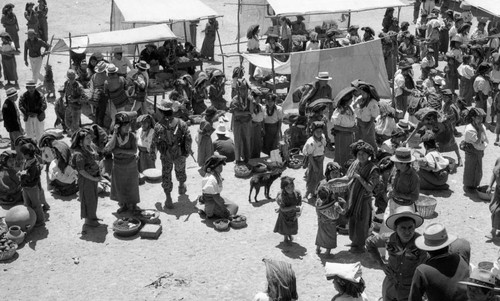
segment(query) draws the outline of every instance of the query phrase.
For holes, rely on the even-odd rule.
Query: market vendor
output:
[[[327,83],[333,78],[329,76],[329,72],[319,72],[315,82],[308,84],[305,90],[302,94],[301,98],[299,102],[299,115],[304,116],[306,115],[306,110],[307,106],[315,100],[322,98],[332,99],[332,87]],[[331,116],[332,110],[330,110],[329,119]]]
[[[152,67],[149,71],[149,75],[155,71],[156,73],[159,69],[159,60],[160,60],[157,49],[156,45],[152,43],[148,43],[150,44],[146,44],[145,49],[142,50],[140,54],[139,59],[144,61]]]
[[[426,151],[425,157],[418,160],[418,162],[420,167],[418,172],[420,180],[420,189],[431,190],[446,190],[450,187],[446,183],[448,179],[448,169],[449,161],[441,155],[438,149],[434,135],[432,132],[427,132],[422,138],[423,143]]]
[[[69,165],[71,154],[70,148],[64,141],[54,140],[51,147],[55,155],[55,159],[50,162],[48,173],[48,184],[53,187],[54,194],[62,196],[69,196],[75,194],[79,191],[78,180],[78,172],[73,167]]]
[[[199,213],[202,218],[228,218],[238,212],[238,205],[227,200],[221,197],[220,194],[222,192],[223,184],[222,186],[223,179],[221,175],[223,169],[223,165],[226,165],[226,157],[219,155],[213,155],[207,159],[203,167],[203,169],[206,174],[202,181],[202,196],[200,196],[198,200],[200,204],[204,204],[204,210],[199,209]]]
[[[117,72],[119,76],[126,76],[128,71],[133,70],[134,70],[134,66],[132,64],[129,59],[123,56],[123,51],[122,47],[115,47],[113,51],[113,58],[111,61],[112,65],[113,64],[118,68],[118,72]]]
[[[20,179],[15,168],[16,164],[16,158],[17,154],[15,150],[7,150],[0,154],[0,204],[10,204],[21,203],[23,200],[21,187],[20,183]]]
[[[307,35],[308,33],[308,31],[306,29],[306,25],[302,22],[306,19],[301,15],[298,15],[295,22],[292,22],[292,35]]]

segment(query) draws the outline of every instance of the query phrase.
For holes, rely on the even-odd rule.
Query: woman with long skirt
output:
[[[380,111],[378,103],[379,97],[375,89],[371,84],[360,83],[357,88],[360,94],[353,105],[357,120],[357,129],[356,140],[363,140],[372,146],[373,150],[377,150],[375,126],[375,119],[380,115]]]
[[[11,85],[11,81],[15,84],[13,85],[18,85],[17,65],[16,62],[15,55],[19,53],[15,49],[11,38],[9,34],[6,34],[1,37],[2,43],[0,47],[0,51],[2,58],[3,71],[5,80],[7,81],[7,85]]]
[[[473,99],[474,95],[473,82],[473,78],[475,74],[474,68],[470,65],[471,63],[471,55],[464,55],[462,59],[463,59],[463,63],[457,69],[460,81],[459,84],[459,96],[463,98],[467,106],[471,106]]]
[[[210,60],[214,60],[214,46],[217,33],[217,32],[219,25],[216,19],[214,18],[209,18],[208,22],[204,30],[205,36],[200,53],[202,57],[206,58]]]
[[[46,42],[48,41],[48,24],[47,19],[48,9],[46,0],[38,0],[39,5],[35,7],[35,10],[37,14],[39,27],[39,38]]]
[[[300,208],[302,202],[301,193],[295,189],[294,182],[294,178],[285,176],[281,178],[281,190],[276,197],[276,201],[279,206],[278,217],[275,225],[274,232],[284,236],[284,242],[287,243],[293,241],[293,235],[298,234],[298,220]]]
[[[359,141],[351,144],[351,150],[353,155],[356,159],[347,171],[346,178],[350,180],[349,189],[349,196],[348,207],[346,215],[349,219],[349,236],[351,243],[350,253],[365,253],[365,241],[368,236],[368,232],[372,218],[372,209],[373,189],[377,184],[379,180],[379,168],[370,160],[374,155],[374,151],[370,144],[363,141]]]
[[[333,132],[335,140],[335,161],[342,167],[352,156],[349,146],[354,142],[354,134],[357,130],[356,125],[356,117],[351,107],[351,104],[353,99],[352,92],[356,90],[353,88],[349,88],[341,91],[337,97],[342,93],[345,94],[338,100],[337,107],[333,113],[331,119],[333,126]]]
[[[263,145],[262,150],[265,154],[270,155],[271,151],[278,148],[278,144],[280,139],[281,133],[281,127],[283,116],[282,110],[281,106],[276,105],[277,98],[277,94],[268,94],[266,98],[266,102],[264,118],[264,132]]]
[[[6,4],[2,10],[2,14],[1,22],[4,27],[6,32],[11,36],[12,40],[14,43],[16,50],[20,49],[19,37],[18,33],[19,29],[18,21],[16,16],[13,12],[14,5],[9,3],[10,4]]]
[[[118,214],[128,210],[133,211],[139,211],[137,205],[140,201],[139,188],[139,173],[137,165],[137,142],[135,134],[130,131],[130,123],[138,116],[136,111],[120,112],[116,114],[114,131],[111,139],[106,146],[105,151],[113,153],[113,164],[111,180],[111,192],[110,199],[118,201],[120,207],[117,211]]]
[[[467,126],[466,124],[464,139],[465,143],[464,146],[465,156],[463,180],[464,190],[470,192],[475,192],[479,185],[480,185],[483,174],[482,167],[482,160],[484,156],[484,151],[488,144],[488,139],[486,133],[486,128],[483,124],[486,113],[482,109],[473,107],[475,108],[471,108],[466,118]]]
[[[85,225],[93,227],[96,227],[100,225],[96,214],[98,198],[98,183],[101,179],[99,166],[96,161],[97,155],[91,146],[92,140],[92,135],[90,129],[82,128],[77,131],[72,137],[72,141],[71,148],[73,152],[70,160],[70,164],[78,173],[78,179],[79,195],[81,211],[81,218],[85,219]]]
[[[217,110],[214,106],[210,106],[204,113],[205,117],[201,122],[198,132],[198,136],[197,140],[198,144],[198,149],[197,162],[200,167],[204,166],[206,160],[214,154],[214,150],[212,141],[211,136],[215,130],[213,123],[215,118],[217,114]]]

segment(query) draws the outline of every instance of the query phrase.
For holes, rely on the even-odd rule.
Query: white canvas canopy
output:
[[[500,1],[498,0],[466,0],[464,2],[469,4],[492,15],[499,17],[500,17]]]
[[[93,49],[125,45],[136,44],[140,44],[152,42],[163,41],[177,38],[170,28],[165,24],[159,24],[150,26],[117,31],[94,33],[76,37],[68,38],[60,39],[56,45],[52,48],[52,52],[65,52],[70,50],[70,49],[77,53],[82,53],[89,49]]]
[[[307,1],[301,0],[267,0],[276,14],[277,15],[297,15],[299,14],[304,15],[328,13],[350,12],[354,12],[385,8],[390,7],[397,7],[408,6],[408,4],[401,0],[372,0],[370,1],[364,0],[311,0]],[[479,2],[484,0],[475,0]],[[497,0],[488,0],[492,2]]]
[[[267,72],[272,72],[273,65],[271,61],[271,57],[268,55],[263,55],[246,53],[242,53],[241,56],[248,60],[249,62]],[[286,62],[282,62],[274,59],[274,69],[277,74],[291,74],[290,59]]]

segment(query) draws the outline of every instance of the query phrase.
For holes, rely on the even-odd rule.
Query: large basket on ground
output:
[[[15,242],[12,242],[9,246],[9,250],[0,251],[0,261],[5,261],[11,259],[15,254],[17,252],[18,246]]]
[[[418,212],[423,218],[429,218],[433,216],[437,205],[437,201],[435,198],[423,195],[420,195],[419,198],[415,204]]]
[[[245,216],[241,215],[234,215],[236,216],[232,216],[232,218],[230,222],[230,226],[235,229],[239,229],[243,228],[247,226],[247,220]]]
[[[335,193],[344,193],[348,191],[348,188],[349,184],[348,180],[335,179],[328,181],[327,185],[330,190],[331,191]]]
[[[223,219],[218,219],[213,222],[214,226],[217,231],[225,231],[229,229],[230,222],[229,219],[221,218]]]

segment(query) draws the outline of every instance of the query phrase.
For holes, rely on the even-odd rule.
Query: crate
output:
[[[144,239],[158,239],[160,235],[162,232],[162,226],[157,224],[145,224],[141,230],[139,232],[139,236]]]

